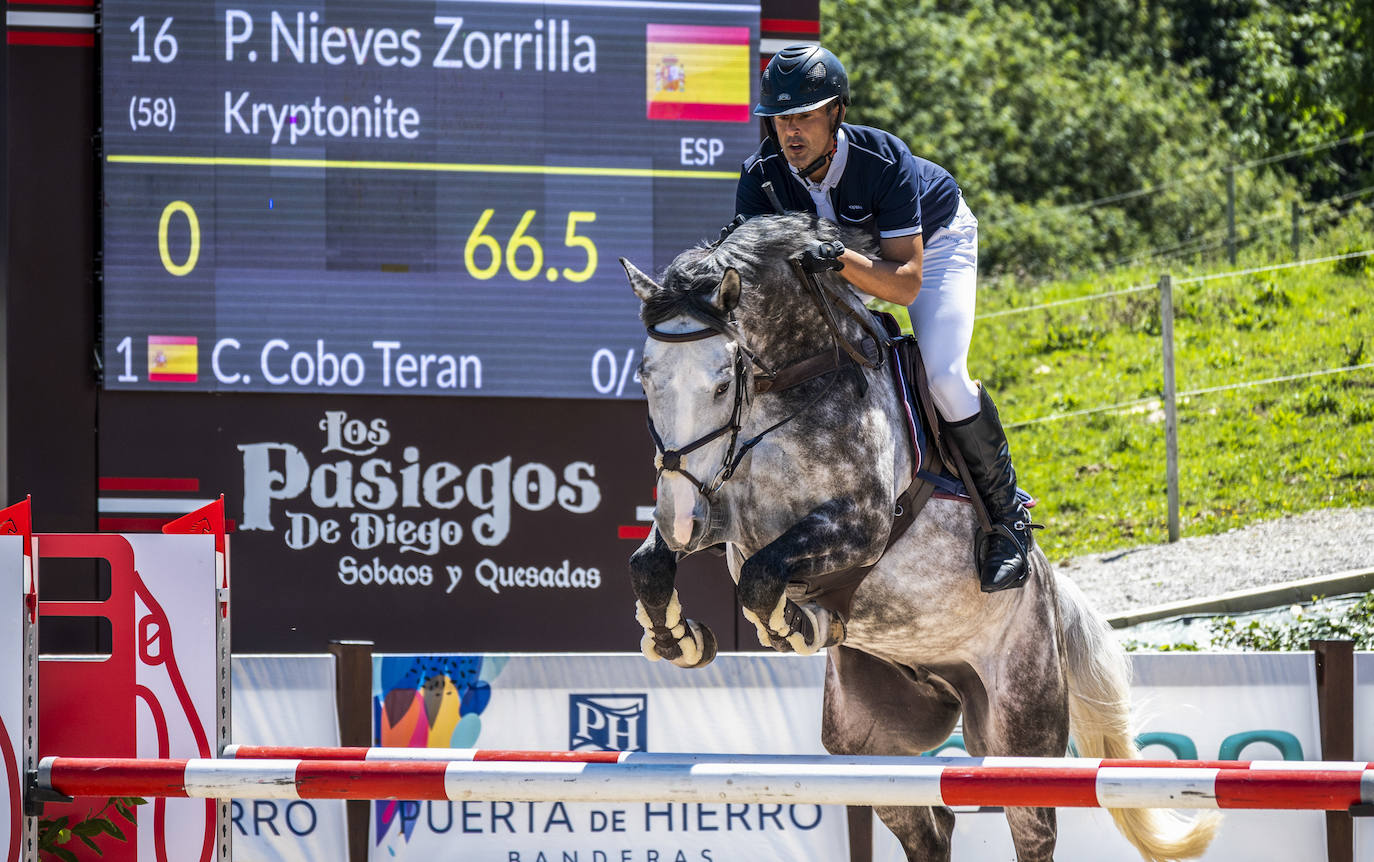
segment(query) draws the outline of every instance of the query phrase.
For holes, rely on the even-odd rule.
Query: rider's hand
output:
[[[801,256],[801,266],[806,272],[817,273],[832,270],[842,270],[844,265],[838,258],[844,253],[845,247],[839,240],[827,242],[818,242],[804,251]]]
[[[744,224],[746,220],[743,215],[736,215],[734,219],[727,225],[721,228],[719,241],[725,240],[735,229]]]

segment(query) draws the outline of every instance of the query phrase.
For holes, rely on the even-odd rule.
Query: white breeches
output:
[[[955,217],[949,225],[936,231],[924,247],[922,283],[918,296],[908,309],[924,362],[933,400],[946,421],[954,422],[971,417],[980,411],[979,391],[968,375],[966,364],[975,315],[977,268],[977,220],[961,197]]]

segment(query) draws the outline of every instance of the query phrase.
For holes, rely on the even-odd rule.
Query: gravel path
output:
[[[1070,576],[1083,589],[1098,610],[1109,615],[1167,603],[1204,598],[1218,594],[1342,572],[1374,569],[1374,508],[1316,510],[1210,536],[1186,537],[1173,544],[1150,545],[1056,562],[1056,569]]]

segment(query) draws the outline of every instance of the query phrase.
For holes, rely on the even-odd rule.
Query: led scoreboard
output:
[[[460,395],[587,398],[639,397],[633,374],[643,337],[635,300],[617,258],[655,269],[732,218],[737,167],[758,142],[750,110],[757,93],[758,5],[642,0],[428,0],[325,0],[316,4],[108,0],[102,5],[104,386],[111,389]]]

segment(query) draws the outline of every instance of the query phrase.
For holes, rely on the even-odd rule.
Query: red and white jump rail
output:
[[[1166,760],[1027,757],[892,757],[817,755],[765,755],[600,751],[523,750],[455,748],[281,746],[263,746],[232,744],[224,748],[222,757],[241,760],[280,759],[347,761],[425,761],[618,763],[651,764],[766,763],[796,765],[808,764],[986,766],[1008,766],[1043,769],[1094,769],[1102,767],[1273,770],[1299,770],[1340,771],[1374,769],[1374,763],[1352,762],[1302,761]]]
[[[48,757],[39,764],[36,790],[71,796],[118,796],[271,799],[320,798],[540,802],[808,803],[846,805],[907,805],[1348,810],[1374,803],[1374,764],[1331,762],[1251,762],[1248,767],[1197,767],[1136,761],[1130,766],[1106,766],[1097,760],[1013,758],[928,758],[723,756],[616,753],[617,762],[558,760],[372,760],[244,759],[242,747],[233,759],[156,760]]]

